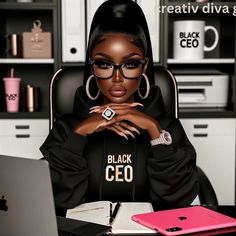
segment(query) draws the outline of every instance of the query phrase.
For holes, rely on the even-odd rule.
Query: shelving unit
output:
[[[191,71],[196,72],[217,70],[229,76],[228,101],[226,107],[200,107],[196,108],[190,107],[180,109],[180,119],[187,134],[197,153],[197,163],[205,172],[213,185],[217,195],[219,203],[224,205],[235,205],[236,194],[235,193],[235,147],[236,142],[235,138],[236,110],[236,85],[235,80],[236,68],[235,64],[236,52],[236,19],[233,15],[233,10],[236,5],[236,1],[212,1],[200,3],[184,0],[177,1],[173,0],[166,1],[162,0],[162,6],[172,6],[172,8],[180,7],[184,4],[193,6],[197,11],[196,13],[191,12],[183,14],[164,12],[163,31],[164,42],[169,42],[163,46],[167,48],[164,56],[165,65],[176,74],[179,71]],[[219,36],[219,42],[216,48],[210,52],[205,52],[204,59],[194,60],[181,60],[173,58],[173,23],[178,20],[202,20],[206,22],[206,25],[212,25],[218,30]],[[207,4],[216,8],[220,9],[220,7],[225,6],[229,9],[230,13],[220,13],[212,12],[207,14],[202,11]],[[212,41],[212,36],[207,32],[205,36],[206,45],[210,45]],[[219,96],[216,92],[215,97]],[[227,190],[225,187],[227,184]]]
[[[196,60],[190,61],[192,60],[180,60],[170,58],[166,60],[168,61],[166,62],[170,65],[171,64],[233,64],[235,63],[235,59],[233,58],[207,58]]]
[[[17,58],[0,58],[0,64],[54,64],[54,59],[33,59]]]
[[[27,84],[31,84],[40,88],[40,106],[39,111],[34,114],[27,114],[22,97],[21,101],[19,113],[23,113],[22,116],[33,118],[42,117],[46,119],[48,118],[48,99],[49,83],[53,74],[59,66],[58,59],[58,50],[57,52],[58,44],[57,38],[58,32],[58,0],[53,0],[35,1],[31,3],[18,3],[12,0],[8,0],[0,3],[0,20],[1,24],[0,35],[1,40],[0,53],[0,78],[7,77],[11,68],[15,68],[15,76],[22,78],[21,87],[21,96],[23,96],[24,88]],[[21,38],[23,32],[31,32],[34,20],[41,20],[43,32],[52,32],[52,58],[22,58],[22,54],[16,57],[11,56],[8,52],[9,48],[8,34],[16,34]],[[3,81],[0,80],[0,118],[7,117],[13,119],[20,116],[19,114],[5,114],[6,110],[4,96]]]
[[[31,3],[17,3],[16,0],[0,1],[0,22],[1,26],[0,31],[0,115],[0,126],[5,128],[0,130],[0,154],[13,155],[37,159],[43,157],[38,148],[40,147],[48,134],[49,130],[49,123],[48,119],[49,115],[49,85],[52,76],[59,66],[58,49],[58,28],[61,26],[58,23],[58,0],[35,0]],[[21,53],[16,57],[10,55],[9,50],[9,41],[8,36],[15,33],[22,40],[22,32],[31,32],[34,20],[41,20],[43,32],[51,32],[52,36],[52,58],[23,58]],[[20,98],[20,110],[16,113],[10,113],[6,112],[6,107],[4,87],[2,78],[9,76],[10,68],[14,68],[15,77],[21,77]],[[29,84],[39,88],[39,109],[35,112],[27,112],[25,102],[25,87]],[[18,127],[22,125],[28,129],[18,129]],[[22,46],[22,41],[19,42],[18,46]],[[14,145],[14,150],[9,148]]]
[[[176,1],[170,0],[168,1],[162,1],[162,5],[169,7],[171,6],[175,8],[183,6],[183,4],[192,6],[198,9],[197,13],[193,13],[193,11],[189,11],[189,13],[182,14],[174,13],[165,13],[164,28],[168,30],[163,31],[166,43],[168,42],[167,50],[165,54],[165,58],[166,66],[173,71],[178,70],[193,69],[191,70],[213,69],[218,70],[229,75],[230,79],[229,88],[228,106],[223,109],[215,108],[203,109],[180,109],[180,118],[206,118],[210,117],[215,118],[221,118],[225,117],[232,118],[236,117],[236,102],[235,98],[236,90],[234,84],[235,76],[235,46],[236,32],[235,34],[236,21],[233,15],[233,9],[236,4],[235,1],[215,1],[200,3],[195,3],[191,1]],[[216,48],[210,52],[205,52],[204,59],[194,60],[180,60],[173,58],[173,23],[177,20],[202,20],[206,22],[206,25],[213,25],[218,30],[219,36],[219,42]],[[212,12],[208,14],[202,12],[202,10],[207,4],[219,9],[219,7],[225,6],[229,9],[230,13],[220,13]],[[212,42],[211,33],[206,33],[206,45]]]

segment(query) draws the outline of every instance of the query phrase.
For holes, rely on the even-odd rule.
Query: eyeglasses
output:
[[[92,58],[89,62],[91,66],[93,74],[98,78],[101,79],[108,79],[113,77],[115,72],[115,70],[119,70],[122,76],[127,79],[135,79],[141,76],[143,72],[143,70],[146,60],[137,60],[135,59],[129,60],[122,64],[112,64],[112,63],[100,60],[92,60]]]

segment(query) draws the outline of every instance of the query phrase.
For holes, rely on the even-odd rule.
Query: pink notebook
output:
[[[199,232],[224,228],[236,226],[236,219],[232,218],[209,209],[201,206],[191,206],[193,207],[180,208],[176,209],[159,211],[141,214],[133,215],[132,220],[147,227],[157,231],[165,235],[179,235]]]

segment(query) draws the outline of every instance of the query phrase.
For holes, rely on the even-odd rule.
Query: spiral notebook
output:
[[[153,234],[156,232],[141,225],[137,224],[130,219],[133,214],[152,212],[153,210],[151,203],[147,202],[125,202],[113,203],[109,201],[97,201],[95,202],[91,202],[82,204],[73,209],[67,210],[66,217],[73,219],[78,219],[107,226],[111,225],[111,232],[114,234],[135,234],[140,235]],[[119,209],[116,210],[116,208],[119,204]],[[112,223],[110,220],[112,215]],[[113,215],[114,211],[116,213]]]

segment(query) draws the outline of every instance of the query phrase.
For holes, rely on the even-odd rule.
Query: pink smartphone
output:
[[[147,227],[157,231],[165,235],[179,235],[199,232],[224,228],[236,226],[236,219],[222,214],[204,207],[200,206],[192,206],[190,207],[182,208],[152,212],[134,215],[132,216],[132,220]],[[236,227],[235,230],[236,233]]]

